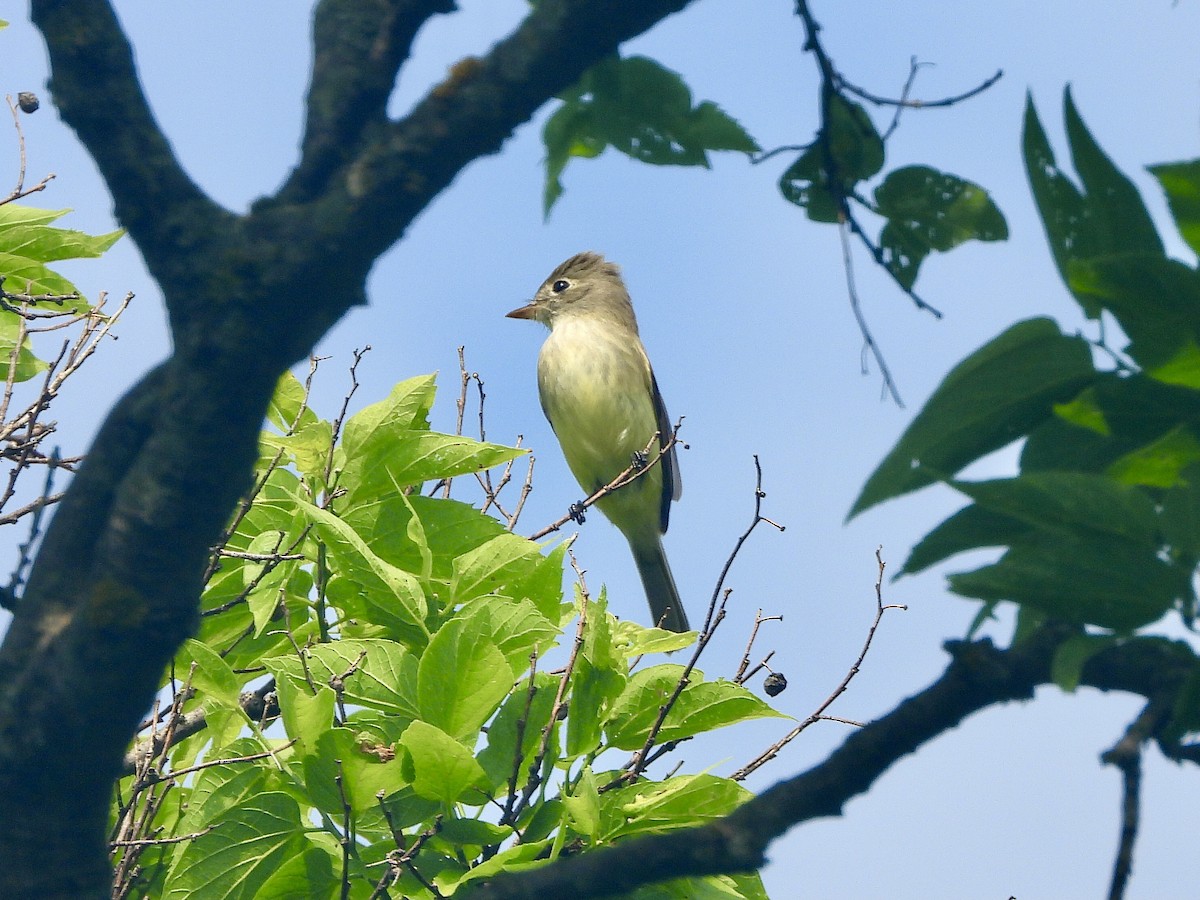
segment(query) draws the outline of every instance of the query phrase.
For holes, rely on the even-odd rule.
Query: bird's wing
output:
[[[682,487],[675,445],[673,443],[670,448],[663,456],[660,462],[663,475],[663,489],[660,508],[660,529],[663,533],[667,532],[671,501],[680,499]],[[650,374],[652,397],[659,435],[660,447],[665,445],[673,432],[673,427],[651,368]]]

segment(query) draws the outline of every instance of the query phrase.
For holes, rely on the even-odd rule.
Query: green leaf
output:
[[[513,671],[499,648],[485,629],[486,621],[480,617],[468,620],[454,619],[446,623],[433,637],[421,657],[418,673],[418,693],[422,720],[440,728],[458,740],[473,745],[482,726],[512,689],[515,680]]]
[[[418,717],[417,686],[417,658],[399,643],[378,639],[343,639],[306,648],[304,663],[294,655],[265,658],[262,663],[278,681],[289,680],[307,686],[309,677],[316,687],[328,686],[336,678],[342,685],[344,703],[375,709],[402,720]]]
[[[711,775],[676,776],[661,782],[645,782],[601,794],[601,817],[600,840],[605,842],[645,832],[661,833],[704,823],[727,815],[751,797],[750,792],[733,781]]]
[[[875,192],[877,211],[887,219],[880,241],[886,264],[903,286],[911,288],[915,282],[920,262],[931,251],[945,252],[968,240],[994,241],[1007,239],[1008,231],[1004,217],[987,192],[979,186],[960,177],[924,166],[908,166],[890,172]]]
[[[349,457],[338,485],[348,490],[342,505],[349,505],[422,484],[427,481],[482,471],[528,453],[525,449],[507,447],[453,435],[419,431],[410,431],[403,433],[381,430],[374,433],[357,455]]]
[[[25,382],[46,371],[49,364],[35,356],[31,348],[28,334],[22,336],[17,315],[7,311],[0,311],[0,378],[6,381],[10,370],[13,371],[13,380],[17,383]],[[18,338],[21,342],[18,348]]]
[[[487,635],[505,657],[514,674],[529,666],[531,653],[535,651],[541,657],[560,634],[558,627],[540,614],[530,601],[496,596],[482,596],[457,611],[454,618],[464,620],[464,627],[475,628]]]
[[[576,782],[569,791],[565,791],[560,795],[572,829],[585,837],[593,840],[597,837],[600,825],[600,802],[599,785],[590,765],[585,765]]]
[[[945,378],[894,447],[870,477],[849,513],[850,518],[877,503],[912,491],[953,474],[971,462],[1015,440],[1052,415],[1053,405],[1072,398],[1095,377],[1089,346],[1082,339],[1065,337],[1051,320],[1040,318],[1019,322],[957,365]]]
[[[1078,634],[1067,639],[1055,652],[1051,670],[1051,678],[1062,690],[1073,693],[1078,686],[1082,675],[1082,670],[1087,661],[1097,653],[1116,643],[1117,638],[1107,635]]]
[[[535,677],[533,694],[531,699],[527,679],[508,695],[487,728],[487,747],[478,754],[478,761],[487,773],[491,787],[496,790],[506,785],[515,770],[524,773],[528,767],[528,762],[540,744],[542,731],[549,723],[560,678],[540,671]],[[551,741],[551,754],[558,741]]]
[[[727,681],[703,682],[703,673],[693,669],[690,679],[666,717],[656,739],[660,743],[678,740],[749,719],[782,715],[741,686]],[[664,703],[668,701],[684,671],[684,666],[664,664],[639,671],[631,677],[622,695],[613,703],[606,728],[610,744],[624,750],[638,750],[644,745]]]
[[[485,773],[468,748],[440,728],[423,721],[413,721],[402,735],[402,744],[412,767],[411,781],[414,791],[420,796],[448,805],[453,804],[469,792],[475,795],[474,799],[481,800],[488,784]]]
[[[836,174],[844,185],[849,186],[856,182],[870,178],[882,169],[885,157],[884,144],[869,115],[859,103],[847,101],[840,95],[834,95],[830,100],[828,112],[829,120],[824,124],[828,131],[828,144]]]
[[[634,159],[656,165],[709,166],[708,151],[758,152],[758,145],[742,126],[709,100],[693,106],[691,93],[679,74],[646,57],[619,58],[613,55],[586,71],[578,84],[561,95],[564,104],[549,118],[542,132],[547,154],[543,207],[546,215],[562,192],[561,175],[571,157],[592,158],[610,146]]]
[[[1067,271],[1068,283],[1077,297],[1085,298],[1092,307],[1106,309],[1113,314],[1130,340],[1127,352],[1153,376],[1155,368],[1173,365],[1181,354],[1194,355],[1200,326],[1200,277],[1195,270],[1160,255],[1142,253],[1113,255],[1069,262]]]
[[[267,420],[284,434],[292,432],[301,426],[317,421],[318,417],[307,405],[307,391],[305,387],[291,371],[285,371],[278,382],[267,411]]]
[[[340,580],[352,582],[355,590],[342,592],[343,599],[356,598],[371,615],[373,621],[393,628],[398,639],[411,646],[420,646],[428,639],[429,633],[425,620],[428,610],[423,590],[417,577],[382,560],[347,523],[330,512],[311,504],[299,504],[296,512],[313,525],[313,535],[325,544],[335,572]]]
[[[1156,440],[1119,458],[1109,467],[1108,474],[1114,479],[1125,484],[1167,488],[1174,486],[1183,480],[1183,472],[1195,463],[1200,462],[1200,443],[1191,429],[1182,424]]]
[[[12,293],[37,295],[46,294],[62,296],[78,292],[72,283],[47,267],[47,263],[71,259],[99,257],[125,233],[121,230],[102,235],[88,235],[82,232],[54,227],[49,225],[70,210],[43,210],[10,203],[0,206],[0,271],[5,277],[4,288]],[[85,309],[86,303],[81,299],[77,305]]]
[[[332,726],[336,696],[334,691],[325,684],[317,684],[315,693],[303,682],[295,678],[281,676],[276,678],[276,693],[287,735],[298,742],[297,754],[302,756],[315,751],[320,736]]]
[[[525,538],[506,532],[502,532],[483,544],[463,554],[454,561],[454,573],[451,585],[451,595],[455,603],[462,603],[503,588],[512,581],[532,574],[542,560],[538,546]]]
[[[229,810],[258,795],[272,789],[270,771],[259,764],[232,763],[205,767],[197,774],[187,809],[180,821],[181,833],[199,832],[212,823],[220,822]],[[261,751],[261,746],[247,738],[225,748],[236,755],[249,755]]]
[[[1032,526],[1018,519],[972,503],[952,515],[922,538],[913,549],[901,569],[899,574],[915,574],[959,553],[982,548],[1010,546],[1028,535]]]
[[[421,577],[447,582],[452,578],[456,559],[505,531],[501,523],[471,506],[459,501],[413,495],[403,496],[394,492],[371,501],[364,501],[346,509],[341,517],[363,538],[377,555],[389,563]],[[415,526],[412,521],[414,515],[419,521]]]
[[[1163,562],[1153,552],[1119,538],[1093,535],[1083,538],[1067,534],[1057,534],[1037,542],[1031,541],[1014,546],[996,563],[971,572],[950,575],[950,588],[961,595],[992,601],[1007,600],[1031,606],[1054,617],[1078,624],[1090,624],[1127,632],[1160,619],[1188,590],[1189,573]]]
[[[328,849],[313,843],[314,835],[305,835],[305,842],[308,846],[282,863],[255,892],[255,900],[291,900],[298,897],[304,897],[310,900],[332,899],[338,895],[341,881],[340,870],[340,854],[337,861],[338,870],[335,875],[335,864]]]
[[[841,208],[830,187],[830,182],[822,164],[823,152],[814,144],[806,149],[785,171],[780,177],[779,188],[782,195],[786,200],[804,209],[808,218],[816,222],[830,224],[840,221]]]
[[[567,720],[566,758],[572,759],[596,750],[600,746],[603,723],[608,719],[612,705],[623,690],[627,681],[628,665],[626,659],[617,649],[612,635],[613,619],[607,612],[605,596],[602,592],[599,598],[587,604],[587,626],[584,633],[584,645],[577,657],[575,670],[571,685],[570,715]]]
[[[953,486],[987,509],[1039,528],[1071,533],[1083,536],[1090,534],[1118,537],[1152,552],[1157,549],[1157,518],[1154,502],[1141,490],[1100,475],[1068,472],[1031,472],[1013,478],[976,482],[953,481]]]
[[[1070,263],[1116,253],[1139,252],[1161,256],[1163,250],[1159,238],[1134,186],[1108,159],[1087,130],[1075,107],[1068,88],[1064,95],[1064,111],[1073,160],[1085,188],[1081,192],[1061,170],[1036,113],[1031,96],[1027,97],[1023,141],[1026,169],[1051,250],[1063,280],[1070,286]],[[1088,316],[1097,317],[1100,310],[1088,296],[1075,293]]]
[[[1200,253],[1200,159],[1183,162],[1153,166],[1148,169],[1158,180],[1165,193],[1169,207],[1182,237],[1193,252]]]
[[[302,850],[304,843],[299,808],[295,800],[281,792],[265,792],[248,798],[222,816],[219,827],[199,836],[188,844],[167,878],[163,896],[170,898],[204,897],[225,900],[253,900],[258,894],[258,890],[289,856]]]
[[[303,761],[304,780],[313,802],[322,810],[340,818],[347,803],[357,815],[370,812],[378,808],[378,794],[382,791],[385,796],[398,790],[408,783],[402,759],[392,755],[391,748],[379,746],[372,735],[357,732],[347,727],[334,727],[320,736],[315,753],[305,757]],[[338,784],[339,776],[342,782],[340,790]]]
[[[1134,183],[1117,168],[1091,135],[1078,111],[1069,86],[1064,91],[1064,118],[1073,164],[1081,179],[1094,215],[1093,222],[1100,234],[1102,244],[1108,252],[1142,252],[1161,255],[1164,247]]]

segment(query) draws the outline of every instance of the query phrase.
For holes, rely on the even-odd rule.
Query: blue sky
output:
[[[522,521],[529,532],[556,518],[579,493],[537,404],[533,370],[541,329],[505,318],[565,256],[590,248],[621,263],[671,415],[685,417],[682,498],[665,543],[692,619],[698,620],[723,562],[752,513],[753,453],[764,468],[765,513],[788,528],[756,533],[731,575],[733,613],[703,665],[711,678],[734,671],[756,608],[786,616],[759,639],[791,684],[777,706],[797,718],[807,715],[838,682],[858,651],[873,613],[876,546],[895,571],[919,536],[960,504],[947,489],[931,489],[842,523],[859,487],[951,365],[1019,318],[1049,314],[1071,331],[1084,323],[1054,273],[1022,171],[1018,134],[1027,90],[1062,157],[1061,96],[1067,82],[1096,138],[1138,183],[1175,252],[1187,259],[1145,165],[1200,156],[1200,9],[1189,3],[1098,4],[1075,0],[997,4],[878,3],[816,3],[828,49],[848,78],[881,94],[897,93],[913,56],[925,63],[913,94],[928,99],[959,92],[1004,68],[1005,78],[987,94],[953,109],[908,113],[888,149],[888,166],[924,162],[984,184],[1009,219],[1007,243],[969,246],[927,262],[917,289],[947,316],[940,322],[919,312],[859,255],[855,273],[865,310],[908,405],[881,402],[878,372],[860,375],[861,340],[848,307],[837,233],[809,223],[774,188],[787,156],[754,167],[735,155],[716,158],[711,172],[641,166],[613,153],[567,167],[564,196],[548,222],[542,222],[539,122],[521,129],[499,155],[474,163],[374,268],[368,307],[350,313],[317,349],[327,361],[314,403],[334,415],[353,348],[373,345],[359,372],[361,405],[379,398],[398,380],[437,369],[443,388],[434,427],[452,428],[459,344],[486,383],[488,437],[503,442],[521,434],[537,456],[535,488]],[[1105,892],[1118,833],[1119,776],[1098,762],[1140,706],[1136,698],[1042,691],[1033,703],[988,710],[896,766],[840,819],[805,825],[774,846],[765,878],[774,896],[923,898],[1091,898]],[[156,115],[192,176],[219,201],[237,210],[275,189],[295,160],[307,67],[308,7],[279,1],[120,4]],[[816,78],[792,4],[702,0],[627,47],[681,72],[697,97],[718,102],[767,147],[811,141],[816,122]],[[944,571],[888,584],[885,599],[910,608],[887,616],[862,672],[832,713],[861,720],[877,716],[936,677],[947,661],[940,642],[962,634],[976,607],[945,592]],[[138,294],[115,343],[93,361],[55,409],[65,450],[83,449],[107,404],[167,350],[163,310],[133,246],[125,240],[103,260],[69,268],[85,293]],[[1194,842],[1181,827],[1200,804],[1200,780],[1149,752],[1144,785],[1144,822],[1129,898],[1175,896]],[[55,171],[52,189],[31,202],[76,209],[64,223],[93,232],[114,228],[109,197],[88,158],[48,104],[24,122],[32,180]],[[462,11],[428,26],[392,102],[400,114],[461,55],[482,53],[524,13],[522,0],[459,0]],[[593,589],[605,583],[617,614],[644,617],[644,599],[623,539],[599,515],[590,517],[574,547]],[[788,728],[775,721],[754,724],[685,750],[689,767],[731,772]],[[4,33],[3,92],[44,91],[45,55],[38,33],[9,12],[14,25]],[[844,736],[846,727],[822,722],[750,783],[756,789],[820,761]],[[0,137],[0,176],[15,172],[13,141]],[[982,475],[1009,472],[1013,455],[1001,453],[978,468]]]

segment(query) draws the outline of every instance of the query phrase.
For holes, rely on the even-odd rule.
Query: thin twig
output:
[[[878,568],[875,586],[876,612],[858,656],[840,682],[824,701],[807,717],[786,735],[754,759],[729,776],[732,780],[740,781],[778,755],[783,748],[811,725],[824,719],[829,719],[848,723],[852,720],[826,716],[826,711],[848,688],[851,682],[858,673],[870,649],[876,632],[885,613],[892,609],[905,610],[907,606],[899,604],[884,604],[882,596],[882,586],[885,564],[882,558],[882,548],[877,548],[875,554]]]

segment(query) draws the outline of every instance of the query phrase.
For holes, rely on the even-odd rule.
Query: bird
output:
[[[656,625],[678,633],[689,631],[688,620],[663,547],[662,536],[667,530],[671,503],[681,497],[681,481],[670,421],[639,332],[632,304],[618,266],[593,251],[570,256],[549,274],[530,302],[506,314],[508,318],[535,320],[551,330],[538,355],[537,378],[541,405],[574,476],[588,496],[607,485],[632,464],[644,460],[643,452],[656,433],[660,460],[638,478],[597,500],[598,507],[627,539]]]

